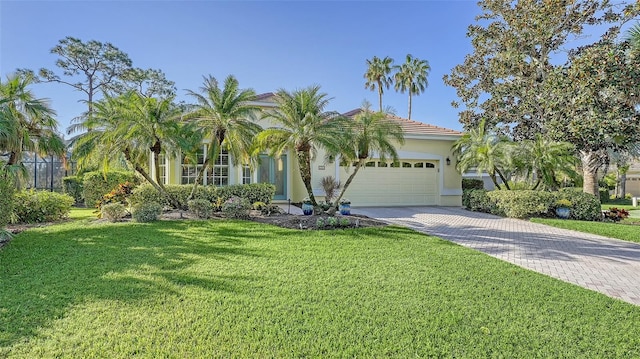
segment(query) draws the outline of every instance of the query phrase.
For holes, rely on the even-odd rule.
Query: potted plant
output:
[[[344,198],[340,200],[339,209],[341,214],[344,215],[350,215],[350,209],[351,201],[348,199],[344,199]]]
[[[555,202],[555,212],[558,217],[564,219],[568,219],[570,215],[570,211],[572,206],[572,202],[567,199],[561,199]]]
[[[304,215],[312,215],[314,210],[313,205],[310,199],[311,198],[305,197],[302,202],[302,210]]]

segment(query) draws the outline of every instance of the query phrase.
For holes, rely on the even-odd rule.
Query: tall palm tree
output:
[[[180,207],[180,203],[167,192],[163,184],[159,179],[159,168],[158,157],[162,152],[170,155],[179,153],[182,143],[178,142],[180,138],[188,137],[181,134],[182,128],[178,120],[181,114],[180,108],[173,104],[172,98],[163,99],[149,98],[133,92],[116,97],[106,95],[104,99],[94,103],[92,116],[87,117],[84,125],[93,129],[79,136],[74,147],[74,157],[81,160],[97,153],[101,156],[105,166],[113,160],[122,157],[143,177],[175,206]],[[152,177],[147,169],[150,161],[150,154],[153,154],[152,166],[156,176]]]
[[[342,129],[339,113],[324,111],[330,101],[327,94],[320,92],[320,87],[316,85],[300,90],[289,92],[283,89],[279,89],[275,97],[278,106],[277,110],[267,112],[265,117],[274,120],[280,127],[266,129],[257,136],[257,150],[269,149],[271,155],[279,155],[288,150],[293,150],[296,154],[302,180],[313,205],[318,206],[312,190],[311,171],[311,160],[312,156],[318,148],[324,148],[331,153],[336,153],[341,143],[340,139],[346,132]]]
[[[636,54],[640,53],[640,23],[637,23],[627,31],[626,41],[628,41],[631,45],[633,53]]]
[[[254,138],[262,129],[259,125],[254,122],[257,113],[261,111],[260,107],[252,103],[257,98],[254,89],[240,89],[238,80],[230,74],[225,80],[223,88],[220,88],[218,82],[213,76],[204,77],[204,84],[201,88],[202,94],[191,91],[187,92],[196,99],[197,103],[193,106],[193,110],[185,116],[185,120],[192,120],[203,136],[208,142],[206,157],[201,170],[196,179],[190,198],[194,196],[197,186],[202,180],[203,175],[217,160],[223,149],[227,150],[233,163],[239,160],[244,162],[248,161]]]
[[[577,173],[574,170],[577,160],[575,153],[575,148],[571,143],[553,141],[540,134],[536,134],[534,139],[521,141],[520,144],[513,154],[519,164],[517,169],[521,171],[536,184],[531,189],[537,189],[542,183],[549,189],[556,190],[559,185],[556,177],[560,174],[565,174],[571,177],[576,177]]]
[[[483,119],[476,128],[466,131],[463,136],[454,143],[453,150],[458,157],[456,167],[460,173],[464,173],[469,169],[474,167],[479,175],[484,172],[488,173],[496,188],[501,189],[500,185],[497,180],[496,174],[498,175],[506,188],[510,190],[507,179],[502,170],[509,165],[509,161],[511,148],[509,143],[506,138],[499,136],[496,132],[487,128],[486,121]]]
[[[386,113],[382,112],[374,112],[370,110],[371,104],[365,101],[362,108],[361,112],[354,116],[354,118],[346,121],[344,127],[346,129],[344,138],[345,142],[341,147],[339,152],[334,155],[341,155],[341,160],[348,164],[355,163],[355,167],[345,183],[333,206],[329,210],[330,214],[334,213],[341,199],[359,170],[375,153],[384,161],[388,156],[395,161],[399,160],[395,147],[396,143],[400,145],[404,144],[404,133],[400,124],[389,119]]]
[[[0,80],[0,150],[9,154],[5,166],[12,166],[21,163],[23,151],[31,151],[41,155],[52,155],[65,156],[65,145],[63,140],[56,130],[58,124],[54,117],[56,112],[50,108],[47,100],[35,98],[34,94],[28,88],[34,81],[33,75],[28,73],[23,73],[7,77],[7,81]]]
[[[368,67],[364,75],[365,81],[365,88],[375,91],[377,87],[379,98],[379,109],[381,113],[383,111],[382,98],[385,88],[388,90],[393,81],[392,77],[390,75],[392,68],[393,59],[387,56],[381,59],[375,56],[370,60],[366,60]]]
[[[428,84],[427,76],[431,69],[427,60],[421,60],[412,56],[411,54],[407,54],[405,64],[393,66],[396,71],[394,76],[395,82],[395,90],[402,92],[400,93],[408,92],[408,119],[411,119],[412,103],[412,96],[424,92]]]

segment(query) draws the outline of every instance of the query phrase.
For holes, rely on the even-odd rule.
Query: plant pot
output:
[[[340,213],[343,215],[350,215],[350,203],[341,203],[339,207]]]
[[[560,207],[555,210],[557,216],[562,219],[568,219],[570,215],[570,209],[565,207]]]
[[[302,210],[304,215],[312,215],[313,213],[313,205],[311,204],[303,203],[302,206]]]

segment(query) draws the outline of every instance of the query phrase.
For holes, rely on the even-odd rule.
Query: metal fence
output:
[[[70,176],[76,173],[76,163],[69,160],[64,160],[55,156],[48,156],[42,157],[32,153],[23,153],[22,162],[26,170],[27,174],[22,183],[22,187],[29,189],[33,188],[41,190],[46,190],[59,192],[63,192],[63,177]]]

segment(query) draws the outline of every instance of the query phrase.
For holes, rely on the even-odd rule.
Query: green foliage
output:
[[[137,178],[134,172],[112,171],[105,172],[99,171],[85,173],[83,180],[83,195],[86,205],[90,207],[97,205],[104,195],[108,193],[121,183],[130,182],[137,183]]]
[[[249,217],[249,211],[251,207],[249,202],[247,199],[234,196],[225,201],[222,207],[222,213],[229,218],[241,219],[245,219]]]
[[[607,188],[600,187],[598,190],[600,202],[603,203],[609,201],[610,198],[609,189]]]
[[[103,196],[96,204],[96,208],[101,209],[105,204],[114,203],[122,203],[123,205],[128,203],[127,201],[136,185],[134,183],[126,181],[128,182],[118,184],[117,186],[108,193]]]
[[[134,221],[144,223],[156,221],[162,212],[163,206],[156,202],[149,202],[145,203],[140,203],[132,206],[132,218]]]
[[[281,213],[281,210],[279,206],[275,204],[269,203],[271,204],[267,204],[263,202],[255,202],[252,206],[253,210],[258,210],[260,211],[262,215],[270,216],[272,214],[276,213]]]
[[[507,217],[516,218],[527,218],[535,216],[545,216],[554,204],[556,197],[552,192],[528,190],[508,191],[497,190],[489,192],[487,196],[491,202],[495,203],[499,213],[504,213]]]
[[[335,217],[328,217],[326,221],[326,223],[328,226],[335,227],[338,225],[338,219]]]
[[[127,212],[125,205],[119,202],[114,202],[110,203],[106,203],[101,206],[101,216],[111,222],[117,222],[126,216]]]
[[[559,191],[559,198],[564,198],[570,201],[573,205],[571,211],[571,219],[590,221],[598,221],[602,219],[601,206],[599,199],[590,194],[582,192],[582,190],[578,188],[564,188]]]
[[[196,217],[201,218],[209,218],[212,214],[213,210],[213,206],[211,202],[205,199],[194,199],[188,201],[188,207],[189,211],[193,213]]]
[[[246,199],[249,203],[262,202],[269,205],[275,193],[275,186],[267,183],[257,183],[255,184],[250,184],[232,185],[223,187],[207,186],[197,186],[193,199],[201,199],[206,200],[212,203],[216,211],[221,209],[222,203],[234,196]],[[149,184],[142,184],[134,189],[133,193],[129,201],[133,204],[154,201],[162,204],[165,206],[171,206],[170,202],[159,193],[154,187]],[[181,208],[188,208],[188,199],[193,189],[193,185],[166,185],[165,187],[168,193],[176,199],[180,204]]]
[[[339,225],[342,227],[346,227],[350,226],[351,223],[349,219],[344,217],[339,219]]]
[[[499,215],[502,215],[503,213],[499,211],[495,203],[488,196],[489,191],[482,189],[478,190],[467,190],[463,191],[463,205],[468,209],[472,211],[491,213]]]
[[[55,221],[65,218],[69,213],[74,202],[74,200],[71,196],[54,192],[30,190],[24,190],[16,193],[14,203],[14,214],[18,223],[37,223]]]
[[[627,210],[619,208],[613,207],[605,211],[604,212],[604,218],[611,221],[618,222],[629,217],[629,213]]]
[[[463,191],[466,190],[470,190],[475,189],[480,190],[484,189],[484,181],[481,179],[462,178],[462,187]]]
[[[83,179],[76,176],[70,176],[62,178],[63,184],[63,189],[64,193],[69,195],[74,198],[76,204],[83,203],[84,199],[83,194]]]
[[[2,230],[9,222],[13,212],[15,187],[12,178],[9,176],[4,174],[0,174],[0,230]],[[0,239],[2,239],[2,235],[0,233]]]
[[[326,224],[325,220],[322,218],[318,218],[316,221],[316,228],[323,228]]]

